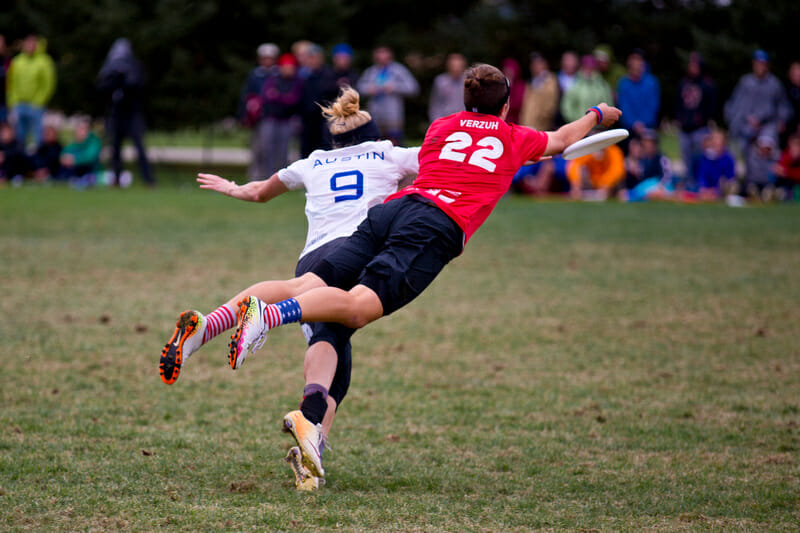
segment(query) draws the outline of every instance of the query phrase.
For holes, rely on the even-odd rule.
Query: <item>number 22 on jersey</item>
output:
[[[496,165],[494,161],[498,159],[503,155],[504,147],[500,139],[493,136],[487,136],[481,138],[474,144],[480,148],[474,151],[466,163],[477,166],[490,172],[494,172]],[[440,153],[439,158],[460,162],[464,162],[468,155],[463,151],[473,145],[473,139],[469,133],[462,131],[456,131],[446,138],[446,143]]]

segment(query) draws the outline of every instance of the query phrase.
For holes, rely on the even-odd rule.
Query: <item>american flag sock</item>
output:
[[[269,328],[270,329],[284,324],[301,321],[302,317],[302,313],[299,305],[294,298],[292,298],[273,304],[266,305],[263,312],[263,317]]]
[[[216,310],[205,316],[206,322],[206,327],[203,339],[203,345],[218,335],[229,329],[234,327],[236,323],[236,309],[226,304],[216,309]]]

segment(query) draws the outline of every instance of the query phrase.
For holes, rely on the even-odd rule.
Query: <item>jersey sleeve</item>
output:
[[[399,147],[394,147],[392,150],[392,159],[397,165],[401,174],[405,176],[419,173],[419,157],[420,147],[405,148]]]
[[[278,176],[279,180],[290,190],[295,190],[304,188],[303,176],[304,172],[303,164],[305,160],[300,159],[289,166],[279,171]]]
[[[537,160],[543,155],[547,147],[548,139],[547,133],[539,131],[529,127],[514,125],[513,132],[515,143],[521,163],[530,160]]]

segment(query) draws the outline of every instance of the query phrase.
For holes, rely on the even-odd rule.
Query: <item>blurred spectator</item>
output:
[[[627,57],[627,71],[617,84],[617,104],[622,113],[620,125],[634,134],[639,134],[646,129],[657,129],[660,106],[660,85],[655,76],[648,72],[643,52],[636,50]]]
[[[712,130],[703,141],[703,150],[697,160],[692,188],[697,192],[701,200],[709,200],[721,197],[725,191],[729,191],[731,185],[736,182],[736,177],[735,159],[729,148],[726,134],[720,130]]]
[[[567,161],[560,157],[554,157],[550,159],[545,159],[532,164],[522,166],[513,178],[511,188],[513,192],[540,197],[555,195],[562,195],[570,191],[570,184],[566,173]]]
[[[119,186],[122,172],[122,143],[125,138],[131,139],[137,151],[139,165],[143,180],[149,187],[155,184],[144,143],[146,127],[144,109],[145,72],[142,66],[135,56],[130,41],[124,37],[114,41],[98,74],[97,87],[107,100],[106,129],[110,139],[112,151],[112,165],[113,177],[110,184]]]
[[[685,173],[688,178],[693,178],[696,162],[703,149],[703,142],[709,133],[709,124],[713,118],[717,106],[716,89],[710,77],[705,74],[703,62],[699,54],[693,51],[689,57],[685,76],[681,79],[678,86],[675,116],[680,127],[679,132],[679,140]]]
[[[745,186],[745,191],[748,198],[769,202],[774,199],[775,188],[774,183],[775,179],[774,168],[780,157],[776,136],[764,134],[758,137],[755,142],[748,147],[746,155]]]
[[[91,131],[91,122],[89,118],[80,118],[77,122],[75,129],[73,142],[68,144],[63,148],[60,159],[62,170],[60,177],[68,179],[76,186],[88,186],[96,184],[98,174],[102,169],[100,162],[100,156],[102,145],[100,138]]]
[[[52,125],[46,125],[43,130],[43,135],[42,142],[38,147],[32,159],[34,175],[34,179],[39,182],[48,181],[52,179],[56,179],[61,173],[61,169],[60,158],[63,147],[59,139],[59,133],[57,128]]]
[[[788,78],[786,86],[786,91],[788,99],[792,109],[792,116],[788,121],[782,136],[782,146],[785,146],[790,136],[800,132],[800,61],[795,61],[791,63],[788,72]]]
[[[567,173],[571,186],[571,194],[573,198],[603,200],[609,198],[625,177],[625,171],[624,154],[618,145],[612,145],[602,150],[573,160],[567,165]]]
[[[25,176],[29,169],[29,164],[28,159],[21,142],[17,139],[15,129],[5,122],[0,122],[0,183],[11,182],[15,184],[21,184]]]
[[[506,119],[507,122],[515,124],[519,123],[520,112],[527,84],[522,76],[522,70],[519,62],[514,58],[509,57],[503,60],[501,67],[504,74],[509,81],[510,88],[509,101],[509,110]]]
[[[271,76],[277,76],[277,68],[276,63],[279,52],[278,46],[272,43],[263,43],[257,49],[257,66],[251,70],[246,79],[241,92],[238,114],[239,119],[244,126],[252,129],[251,142],[251,158],[247,173],[249,181],[263,178],[268,174],[265,167],[268,147],[262,143],[259,133],[260,124],[263,119],[263,103],[261,93],[265,80]]]
[[[463,98],[464,90],[464,83],[463,76],[467,66],[466,58],[462,54],[452,53],[447,56],[446,65],[446,71],[434,77],[429,103],[428,113],[430,122],[442,117],[464,110]]]
[[[299,40],[292,44],[291,49],[291,53],[296,59],[298,64],[297,69],[297,74],[302,80],[308,75],[310,71],[307,65],[308,55],[308,50],[315,44],[308,40]]]
[[[612,98],[610,87],[597,71],[594,57],[586,54],[581,60],[581,66],[574,84],[562,95],[560,110],[564,121],[569,122],[579,119],[585,114],[588,108],[603,102],[609,103]]]
[[[373,65],[367,68],[360,78],[357,84],[358,91],[369,98],[368,109],[383,136],[398,144],[402,143],[405,124],[405,116],[404,99],[416,96],[419,92],[418,82],[407,68],[394,60],[393,50],[385,46],[379,46],[373,50]]]
[[[335,45],[332,51],[332,65],[336,81],[337,87],[340,88],[347,86],[354,87],[357,83],[359,74],[353,65],[354,55],[352,48],[346,42]]]
[[[615,61],[611,47],[607,45],[597,45],[593,51],[592,54],[597,62],[597,69],[612,90],[612,96],[614,96],[618,82],[625,74],[625,68],[620,64]],[[612,104],[612,102],[607,103]]]
[[[628,155],[626,159],[626,177],[624,187],[620,192],[619,197],[622,201],[637,202],[672,197],[675,193],[675,187],[672,177],[670,161],[660,150],[657,132],[653,130],[642,130],[640,137],[632,140],[629,144]]]
[[[267,179],[275,172],[288,165],[288,155],[289,143],[292,132],[292,119],[299,114],[303,93],[303,83],[298,74],[298,60],[290,53],[284,53],[277,61],[279,75],[268,77],[262,88],[263,111],[264,117],[258,129],[259,141],[265,149],[264,173],[256,179]]]
[[[577,79],[577,75],[580,66],[578,54],[573,51],[565,51],[561,56],[559,73],[557,75],[561,94],[564,94],[570,90]]]
[[[314,150],[330,148],[330,135],[319,105],[327,105],[337,98],[338,88],[333,70],[325,61],[324,51],[319,45],[313,44],[306,49],[306,66],[308,70],[303,82],[303,93],[301,105],[301,116],[302,124],[300,149],[302,158],[307,158]]]
[[[23,40],[22,51],[11,60],[6,76],[6,100],[11,120],[16,126],[16,138],[25,147],[29,141],[27,137],[32,136],[34,145],[38,146],[42,136],[42,121],[45,108],[54,93],[56,85],[56,74],[54,62],[46,52],[46,41],[31,33]]]
[[[531,127],[540,131],[548,131],[554,128],[556,114],[558,110],[560,99],[560,91],[557,78],[550,70],[546,59],[540,53],[532,53],[530,58],[531,80],[526,86],[522,107],[520,114],[519,124]]]
[[[757,138],[767,136],[777,139],[779,134],[791,117],[792,110],[783,85],[769,70],[769,55],[762,50],[757,50],[752,57],[752,72],[741,77],[724,107],[724,114],[729,127],[731,137],[737,141],[739,150],[746,158],[750,147]]]
[[[11,57],[9,53],[5,37],[4,35],[0,34],[0,122],[7,122],[8,116],[6,101],[6,85],[7,71],[10,65]]]
[[[800,133],[795,133],[789,136],[786,147],[781,154],[781,156],[773,171],[776,177],[776,185],[782,197],[796,200],[800,200]]]

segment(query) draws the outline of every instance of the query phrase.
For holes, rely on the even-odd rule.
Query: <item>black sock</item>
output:
[[[328,407],[327,401],[322,392],[316,391],[304,397],[301,404],[300,409],[305,418],[314,424],[321,423],[324,417]]]

